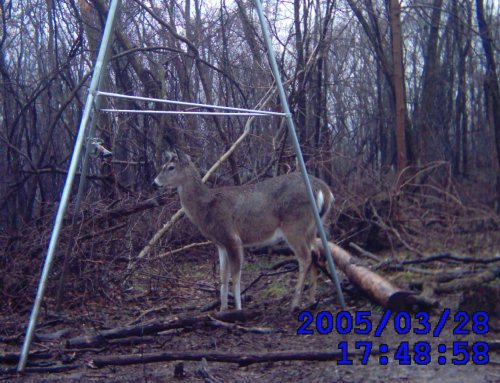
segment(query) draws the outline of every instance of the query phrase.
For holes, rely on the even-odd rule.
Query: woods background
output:
[[[500,26],[499,2],[479,0],[386,0],[293,0],[263,2],[308,169],[331,185],[337,201],[332,233],[338,243],[353,241],[373,250],[403,247],[420,253],[429,247],[450,246],[463,233],[487,233],[498,228],[500,148],[500,99],[498,73]],[[69,162],[107,12],[107,0],[0,0],[0,246],[0,291],[10,309],[29,307]],[[92,160],[83,207],[74,231],[68,221],[63,230],[54,281],[60,274],[63,253],[68,255],[70,278],[86,292],[95,292],[101,284],[119,283],[122,277],[115,272],[126,268],[179,204],[171,193],[158,197],[151,184],[166,149],[173,143],[183,148],[205,172],[244,131],[246,118],[146,115],[100,113],[96,134],[114,154],[112,160]],[[255,108],[274,88],[252,0],[190,1],[124,0],[115,36],[105,90],[126,94],[249,108]],[[276,117],[255,118],[250,134],[208,182],[212,185],[244,184],[295,169],[295,158],[282,120]],[[152,251],[159,257],[166,250],[203,239],[186,220],[166,235]],[[171,107],[124,100],[103,100],[103,106],[124,109],[157,109]],[[263,109],[281,110],[275,94]],[[466,241],[462,251],[473,252],[477,243]],[[176,266],[168,262],[160,267],[168,269]]]

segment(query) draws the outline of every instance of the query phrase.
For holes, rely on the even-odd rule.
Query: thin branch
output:
[[[189,244],[180,248],[170,251],[161,254],[155,257],[151,258],[151,260],[156,260],[168,257],[173,255],[193,248],[198,247],[206,246],[212,244],[212,242],[210,241],[206,241],[202,242]]]

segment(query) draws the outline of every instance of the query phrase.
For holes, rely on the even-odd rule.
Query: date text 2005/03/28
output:
[[[376,360],[382,365],[388,365],[390,358],[402,365],[426,365],[432,363],[433,358],[441,365],[451,364],[456,365],[464,365],[471,363],[478,365],[484,365],[489,363],[489,346],[487,342],[479,341],[470,343],[463,340],[464,336],[473,334],[480,335],[487,335],[489,331],[489,317],[488,313],[481,311],[470,314],[463,311],[457,311],[453,316],[450,309],[444,309],[438,319],[433,323],[428,312],[420,312],[413,314],[406,312],[398,312],[393,314],[391,310],[386,310],[382,316],[372,316],[370,311],[358,311],[353,314],[347,311],[341,311],[334,315],[330,312],[324,311],[319,312],[315,315],[308,311],[302,311],[299,315],[298,319],[301,324],[297,331],[297,335],[327,335],[335,332],[342,335],[355,334],[379,338],[388,326],[393,327],[396,334],[403,336],[412,333],[416,336],[423,336],[435,338],[439,338],[447,323],[454,327],[450,335],[462,338],[449,344],[443,343],[432,345],[426,340],[411,344],[407,341],[403,341],[393,347],[383,343],[374,345],[373,341],[358,341],[350,343],[346,341],[338,342],[340,353],[337,365],[353,365],[353,355],[359,355],[359,362],[366,365],[371,357],[377,356]]]

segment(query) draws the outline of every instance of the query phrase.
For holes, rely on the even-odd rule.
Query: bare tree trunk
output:
[[[390,20],[392,35],[393,74],[393,79],[395,93],[396,123],[396,140],[397,162],[398,171],[400,174],[407,165],[407,157],[405,131],[405,118],[406,112],[404,84],[403,53],[403,43],[402,41],[400,15],[401,11],[400,5],[398,0],[391,0],[390,5]]]
[[[396,32],[396,40],[398,37],[398,30],[400,43],[396,50],[396,54],[401,57],[395,59],[401,63],[398,67],[401,72],[401,80],[398,91],[396,90],[395,75],[394,45],[396,42],[393,35],[392,38],[390,52],[384,43],[379,20],[376,9],[375,9],[371,0],[365,2],[367,17],[364,16],[362,10],[354,0],[346,0],[353,11],[372,45],[381,70],[387,83],[386,91],[389,95],[391,119],[390,124],[394,125],[394,129],[388,132],[385,138],[387,159],[388,164],[394,164],[393,143],[395,137],[396,141],[396,165],[399,158],[400,164],[397,169],[406,167],[408,155],[406,149],[406,122],[409,121],[405,105],[404,74],[402,66],[402,48],[401,25],[399,20],[401,11],[399,4],[393,4],[392,0],[386,2],[387,10],[389,14],[392,35]],[[392,12],[390,7],[394,7],[398,12]],[[393,22],[397,23],[393,32]],[[397,147],[399,140],[401,151]],[[396,105],[397,97],[400,104]],[[401,119],[401,113],[405,117]],[[401,83],[403,87],[401,91]],[[399,111],[399,119],[397,116]]]
[[[440,145],[440,134],[439,130],[443,128],[434,120],[438,117],[436,111],[439,107],[438,92],[439,67],[438,46],[439,30],[442,5],[442,0],[433,0],[430,30],[425,53],[423,73],[422,91],[417,116],[417,132],[419,144],[417,147],[420,154],[420,160],[424,163],[437,160],[442,159],[442,148]]]
[[[161,87],[153,73],[149,70],[134,56],[130,55],[128,59],[133,69],[139,78],[143,86],[145,95],[156,98],[164,98]],[[162,139],[156,142],[157,148],[157,153],[161,152],[164,144],[167,140],[171,144],[177,143],[177,130],[173,127],[166,124],[162,124],[163,119],[160,119],[160,127],[164,132],[162,135]],[[125,50],[132,50],[133,46],[128,36],[124,32],[122,28],[117,24],[115,33],[118,41]],[[91,0],[93,4],[101,16],[104,17],[107,13],[107,8],[102,0]]]
[[[463,34],[463,28],[459,21],[462,13],[458,6],[458,0],[452,0],[452,9],[453,37],[458,53],[457,73],[458,79],[457,91],[455,101],[455,132],[456,152],[453,159],[454,174],[467,174],[467,161],[468,155],[467,148],[468,144],[467,141],[468,137],[467,129],[468,123],[467,100],[466,65],[466,61],[471,49],[471,34],[472,32],[470,3],[464,1],[464,7],[467,7],[466,13],[467,29],[467,33]]]
[[[306,7],[305,2],[298,0],[294,0],[294,17],[295,39],[295,45],[297,57],[295,80],[296,79],[295,99],[296,103],[296,116],[298,132],[302,145],[307,145],[307,106],[305,80],[305,70],[306,64],[304,38],[301,23],[302,16],[301,11],[301,6]],[[304,158],[307,162],[308,151],[304,154]]]
[[[486,69],[485,92],[486,108],[488,115],[488,119],[492,124],[492,128],[495,139],[496,157],[496,180],[496,210],[500,212],[500,94],[498,78],[493,48],[492,37],[491,32],[485,18],[483,0],[476,0],[476,8],[479,31],[486,58]]]
[[[241,0],[236,0],[239,11],[240,20],[241,20],[246,42],[248,43],[253,59],[253,69],[261,72],[262,62],[258,43],[256,37],[256,32],[251,22],[247,12],[247,5]]]
[[[316,29],[319,36],[317,46],[315,73],[316,77],[313,109],[314,113],[314,123],[315,145],[318,160],[322,163],[324,162],[323,156],[327,153],[330,146],[330,135],[328,134],[327,89],[327,61],[326,59],[329,45],[327,43],[333,11],[334,1],[327,1],[325,7],[325,13],[323,17],[320,3],[318,0],[316,8],[317,16]],[[328,177],[328,174],[320,174],[322,167],[318,167],[316,175],[323,178]]]

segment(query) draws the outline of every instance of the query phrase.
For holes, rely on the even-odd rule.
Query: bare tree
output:
[[[471,0],[437,0],[409,3],[403,7],[396,1],[366,0],[292,2],[286,11],[273,2],[265,5],[277,55],[310,170],[329,180],[344,179],[347,185],[356,185],[365,166],[381,176],[406,166],[438,159],[450,161],[456,179],[463,176],[488,179],[492,160],[498,175],[499,159],[497,47],[493,44],[498,33],[499,16],[496,9],[476,0],[476,18]],[[48,1],[33,3],[1,0],[0,57],[0,176],[0,216],[5,227],[17,228],[45,217],[57,201],[70,156],[93,63],[107,13],[106,0]],[[129,94],[249,107],[256,106],[273,84],[252,2],[239,0],[235,3],[205,4],[196,0],[166,2],[164,8],[149,0],[124,0],[108,73],[108,90]],[[167,147],[175,142],[198,157],[202,168],[207,166],[243,132],[245,119],[116,114],[99,116],[97,133],[115,153],[114,162],[93,161],[88,198],[116,200],[126,196],[148,192],[149,182]],[[212,182],[237,184],[285,171],[294,166],[293,154],[278,118],[253,121],[254,140],[233,153],[227,165],[223,166]],[[174,109],[166,106],[127,101],[107,100],[109,107]],[[280,109],[276,98],[268,108]],[[475,55],[481,46],[485,55]]]
[[[403,44],[401,32],[400,12],[401,14],[399,0],[391,0],[390,5],[390,20],[392,36],[391,42],[392,44],[393,70],[393,78],[395,102],[396,140],[397,162],[398,171],[401,173],[407,166],[406,137],[405,139],[405,119],[406,115],[404,78],[403,57]]]
[[[479,31],[486,58],[486,71],[484,88],[485,92],[486,111],[488,115],[488,121],[493,131],[495,139],[496,155],[496,162],[497,166],[496,171],[497,175],[496,179],[497,197],[496,202],[498,211],[500,208],[500,91],[496,66],[496,62],[493,51],[493,38],[485,18],[483,0],[476,0],[476,8]]]

